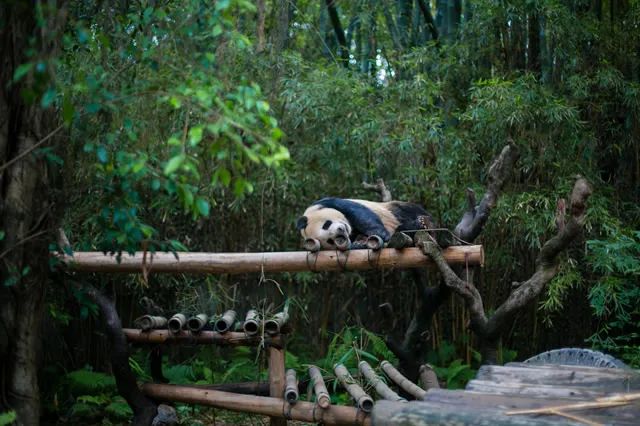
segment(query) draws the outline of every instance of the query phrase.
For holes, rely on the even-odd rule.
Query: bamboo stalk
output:
[[[257,334],[259,330],[259,315],[258,311],[252,309],[247,312],[243,326],[244,331],[248,336],[252,336]]]
[[[147,332],[137,329],[129,329],[125,328],[123,331],[128,341],[137,343],[158,344],[213,344],[223,346],[257,346],[263,343],[269,346],[282,347],[282,340],[279,335],[273,336],[264,336],[264,340],[260,335],[248,336],[242,332],[228,332],[223,334],[213,331],[202,331],[198,334],[194,334],[184,330],[177,333],[172,333],[168,330],[152,330]]]
[[[285,354],[284,349],[269,347],[268,350],[268,371],[270,386],[270,396],[277,398],[282,400],[285,389]],[[279,417],[282,416],[272,416],[270,419],[270,426],[287,426],[287,421]]]
[[[345,366],[341,364],[336,364],[334,367],[334,371],[338,380],[354,400],[359,408],[364,412],[369,413],[372,411],[374,404],[373,400],[356,382],[350,374]]]
[[[144,331],[163,328],[167,326],[167,320],[165,317],[148,315],[145,315],[136,319],[134,322],[135,325]]]
[[[285,376],[285,381],[286,385],[285,387],[284,396],[285,400],[291,404],[295,404],[298,400],[299,396],[298,391],[298,381],[296,375],[295,369],[288,369]]]
[[[234,310],[227,310],[215,323],[214,327],[215,331],[221,333],[225,333],[230,331],[234,324],[237,314]]]
[[[208,322],[208,316],[205,314],[199,314],[190,318],[187,322],[187,328],[193,333],[197,333],[201,332]]]
[[[426,390],[433,389],[433,388],[438,389],[441,387],[438,381],[437,376],[433,368],[430,364],[422,364],[419,369],[419,374],[422,385]]]
[[[421,400],[426,396],[427,392],[412,382],[407,378],[400,373],[392,364],[387,361],[383,361],[380,365],[382,369],[385,373],[392,381],[406,392],[414,397],[419,400]]]
[[[274,335],[279,334],[281,330],[287,322],[289,318],[288,313],[284,311],[277,313],[271,318],[264,323],[264,328],[265,332],[269,335]]]
[[[423,254],[419,248],[411,247],[402,250],[390,249],[381,249],[372,261],[370,250],[354,250],[343,252],[333,250],[310,253],[305,251],[289,252],[243,253],[176,253],[177,258],[171,253],[155,253],[150,267],[153,273],[220,273],[236,274],[241,273],[360,270],[395,268],[413,268],[433,266],[431,259]],[[138,252],[133,256],[123,253],[119,264],[113,255],[105,255],[101,252],[75,252],[72,256],[60,254],[60,259],[72,269],[87,272],[108,272],[143,273],[143,252]],[[443,255],[449,264],[468,265],[482,265],[485,260],[481,244],[467,246],[453,246],[443,250]]]
[[[316,396],[316,401],[317,405],[324,409],[328,408],[331,404],[330,396],[328,392],[321,373],[318,367],[312,365],[308,369],[310,377],[314,386],[314,392]]]
[[[170,318],[168,322],[168,328],[170,332],[175,334],[180,332],[186,325],[187,319],[185,315],[181,313],[177,313]]]
[[[294,405],[289,405],[283,398],[264,397],[249,395],[242,395],[207,389],[197,389],[185,386],[158,384],[144,384],[141,389],[147,396],[160,400],[204,405],[234,411],[282,418],[286,416],[292,420],[315,423],[323,423],[327,425],[354,425],[371,426],[371,420],[369,416],[353,407],[341,406],[331,406],[323,410],[317,410],[315,404],[304,401],[300,401]]]
[[[384,383],[381,379],[367,362],[363,360],[358,365],[360,371],[369,383],[370,385],[374,386],[375,389],[378,395],[384,399],[394,401],[407,402],[406,399],[401,397]]]

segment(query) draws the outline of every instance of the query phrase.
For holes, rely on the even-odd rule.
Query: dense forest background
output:
[[[75,250],[132,251],[144,249],[228,252],[297,250],[301,244],[294,222],[309,203],[325,196],[377,199],[361,185],[382,177],[396,199],[422,203],[444,227],[454,227],[465,209],[467,186],[483,194],[488,165],[510,141],[521,155],[481,236],[487,262],[474,276],[489,313],[509,295],[511,283],[531,276],[540,247],[555,231],[556,199],[567,196],[577,175],[587,177],[593,188],[584,235],[563,256],[559,273],[536,301],[518,314],[500,342],[500,360],[523,359],[547,349],[572,346],[592,347],[611,353],[634,367],[640,366],[639,325],[640,269],[640,2],[633,0],[388,0],[374,1],[236,0],[134,1],[5,2],[0,13],[2,95],[0,99],[3,281],[0,291],[0,360],[4,364],[2,411],[11,408],[16,389],[40,391],[41,399],[31,395],[48,422],[100,417],[108,409],[114,423],[126,411],[109,382],[109,357],[97,307],[84,292],[49,267],[48,250],[56,250],[54,231],[61,226]],[[146,310],[145,295],[166,310],[219,314],[230,307],[244,313],[251,306],[273,313],[287,303],[296,326],[289,348],[289,365],[357,358],[348,352],[357,341],[361,352],[394,359],[384,339],[409,328],[419,299],[410,271],[363,273],[311,273],[234,276],[119,276],[76,274],[72,280],[94,284],[113,297],[125,327]],[[436,365],[452,387],[460,384],[482,362],[463,301],[451,295],[423,335],[429,351],[425,359]],[[164,373],[176,380],[257,380],[265,369],[254,353],[191,349],[169,352]],[[24,356],[41,368],[36,378],[15,388],[10,360]],[[147,354],[134,351],[131,365],[144,378]],[[378,306],[393,306],[393,328],[386,312]],[[427,276],[435,286],[439,277],[431,270]]]

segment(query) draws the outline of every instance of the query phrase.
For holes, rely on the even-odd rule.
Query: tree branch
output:
[[[369,190],[377,192],[382,202],[387,202],[392,201],[392,195],[390,191],[386,186],[383,179],[379,178],[374,185],[363,181],[362,184],[363,188]]]
[[[469,243],[475,240],[482,230],[488,218],[493,207],[495,207],[499,193],[507,180],[510,176],[515,163],[519,156],[517,148],[511,143],[504,147],[499,155],[493,162],[488,171],[488,178],[487,189],[479,205],[475,206],[475,194],[472,189],[467,189],[467,193],[469,205],[468,211],[464,213],[463,217],[454,230],[454,234],[464,241]]]
[[[327,9],[341,51],[341,56],[342,62],[345,67],[348,67],[349,59],[349,52],[344,31],[341,24],[339,16],[337,10],[335,6],[336,0],[326,0]]]
[[[432,39],[438,43],[439,36],[438,31],[429,7],[427,5],[424,0],[417,0],[418,5],[423,15],[428,29],[431,34]]]

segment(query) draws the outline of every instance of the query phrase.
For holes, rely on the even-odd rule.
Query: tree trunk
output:
[[[31,84],[32,76],[27,74],[20,81],[11,84],[16,68],[30,60],[25,54],[30,39],[34,39],[39,59],[46,63],[55,52],[66,13],[65,7],[46,9],[42,17],[44,24],[36,26],[35,10],[30,2],[13,2],[3,5],[0,11],[0,59],[0,82],[0,111],[2,115],[0,132],[0,181],[2,185],[0,212],[4,237],[0,243],[2,282],[0,286],[0,353],[1,403],[16,412],[18,425],[39,425],[40,403],[37,375],[39,360],[40,329],[44,297],[48,275],[48,251],[46,240],[50,202],[52,191],[46,187],[48,174],[44,160],[31,154],[45,137],[55,132],[53,110],[41,109],[38,103],[26,104],[20,94],[21,89]]]
[[[276,55],[283,51],[287,47],[289,26],[289,0],[277,0],[274,5],[275,11],[275,22],[272,37],[272,41],[273,51]]]

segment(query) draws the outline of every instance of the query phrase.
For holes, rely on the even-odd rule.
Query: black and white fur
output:
[[[364,241],[368,237],[378,235],[386,244],[395,232],[406,231],[429,228],[433,222],[431,215],[419,205],[411,203],[398,201],[384,202],[375,202],[356,199],[324,198],[315,202],[305,210],[303,216],[298,219],[297,226],[303,238],[313,238],[319,240],[323,249],[336,249],[335,237],[347,237],[352,243],[350,248],[366,248]]]

